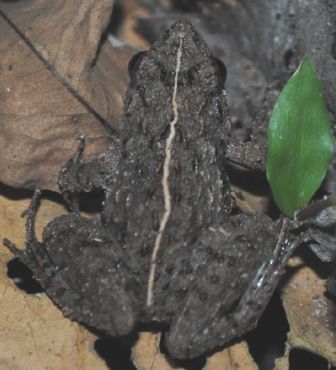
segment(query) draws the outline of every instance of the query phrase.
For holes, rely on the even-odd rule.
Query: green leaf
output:
[[[324,178],[333,153],[333,135],[330,120],[319,79],[311,62],[308,58],[304,58],[297,70],[289,80],[282,91],[274,108],[268,131],[268,143],[266,165],[267,177],[270,184],[275,201],[282,212],[288,216],[293,216],[294,212],[307,204],[319,187]]]

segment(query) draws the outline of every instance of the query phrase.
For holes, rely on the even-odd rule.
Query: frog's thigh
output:
[[[98,225],[89,220],[73,215],[56,218],[48,225],[43,234],[43,243],[40,252],[38,277],[47,293],[63,310],[71,318],[105,331],[112,335],[121,335],[128,334],[133,328],[135,317],[133,310],[132,300],[126,292],[127,277],[128,275],[122,258],[123,254],[121,246],[103,229]]]
[[[166,345],[168,350],[173,356],[183,358],[193,357],[224,343],[237,333],[236,328],[231,326],[230,314],[242,295],[248,289],[249,285],[264,262],[270,258],[275,243],[271,223],[268,218],[261,216],[238,215],[230,218],[224,226],[213,226],[203,232],[199,240],[191,249],[190,262],[195,277],[189,287],[180,310],[173,319],[171,328],[166,337]]]

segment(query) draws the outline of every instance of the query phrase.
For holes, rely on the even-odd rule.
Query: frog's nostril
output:
[[[177,21],[171,28],[172,31],[176,31],[182,34],[183,35],[188,35],[191,33],[195,33],[195,31],[193,27],[190,23],[185,20],[182,19],[182,20]]]

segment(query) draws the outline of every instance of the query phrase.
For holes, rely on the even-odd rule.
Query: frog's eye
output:
[[[213,57],[213,63],[218,66],[217,67],[219,74],[221,78],[222,87],[224,87],[225,82],[226,80],[227,74],[227,70],[224,64],[220,59]]]
[[[201,86],[205,89],[210,90],[218,88],[224,88],[224,84],[226,79],[226,70],[225,66],[222,61],[216,58],[212,57],[211,59],[197,65],[191,69],[188,73],[188,78],[191,83],[197,86]]]
[[[161,78],[162,71],[159,63],[149,56],[147,52],[140,52],[133,56],[133,57],[130,61],[128,66],[128,70],[131,80],[135,81],[139,79],[148,79],[155,80]]]
[[[134,77],[134,74],[139,64],[140,64],[146,53],[147,52],[142,51],[134,55],[129,62],[128,67],[128,72],[131,79]]]

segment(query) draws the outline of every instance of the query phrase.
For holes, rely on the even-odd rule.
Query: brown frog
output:
[[[59,181],[60,189],[70,206],[71,213],[53,220],[44,230],[42,242],[37,241],[34,232],[34,221],[40,192],[36,191],[28,212],[26,249],[22,251],[6,240],[6,245],[30,268],[46,292],[68,317],[114,336],[122,336],[131,333],[138,323],[158,323],[165,329],[165,348],[175,358],[192,358],[214,349],[243,334],[255,326],[280,279],[283,269],[293,249],[293,244],[285,239],[277,245],[278,225],[262,214],[254,216],[238,213],[234,208],[230,193],[230,186],[225,169],[225,156],[230,130],[224,86],[226,71],[222,62],[212,56],[206,44],[192,26],[184,21],[179,21],[171,27],[149,51],[138,54],[130,62],[131,81],[126,98],[124,112],[108,151],[90,160],[81,159],[86,141],[82,138],[77,152],[60,173]],[[102,212],[99,218],[86,219],[80,215],[76,196],[78,192],[104,189],[105,195]]]

